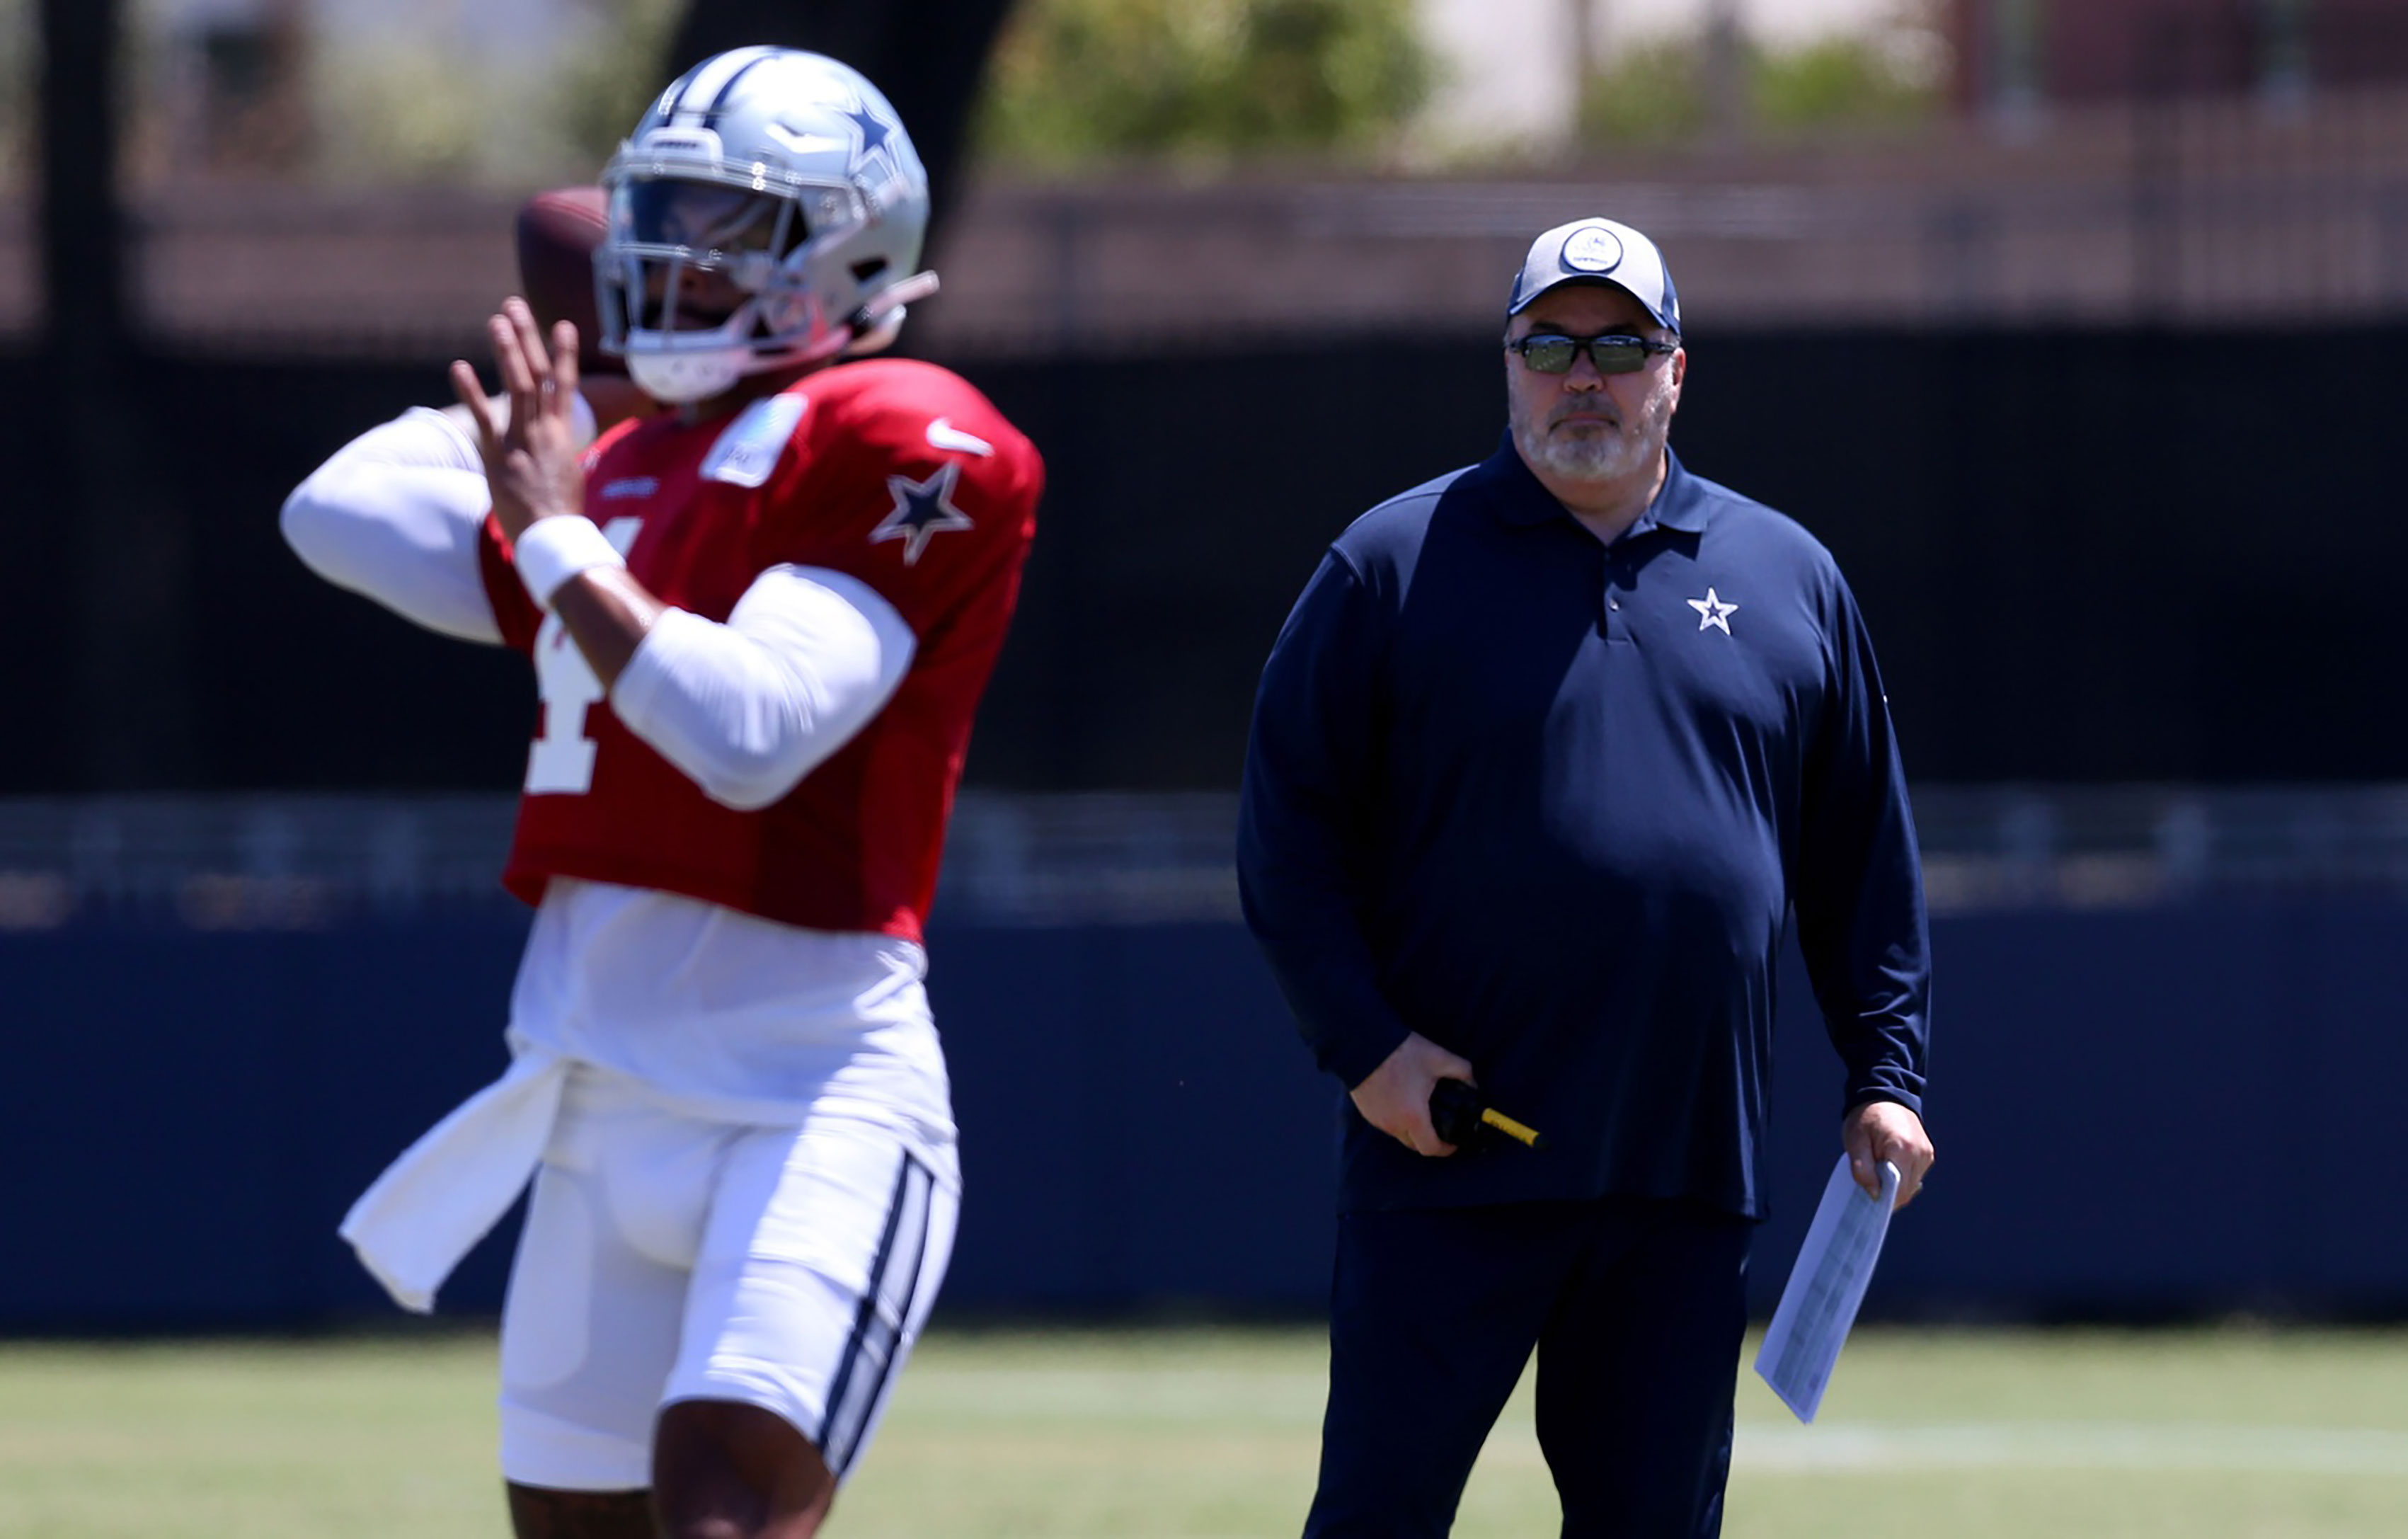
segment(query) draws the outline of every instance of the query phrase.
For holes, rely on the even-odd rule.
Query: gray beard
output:
[[[1544,426],[1517,419],[1513,424],[1513,439],[1525,460],[1533,467],[1568,480],[1605,481],[1622,478],[1643,467],[1649,453],[1627,423],[1620,430],[1597,430],[1582,433],[1548,432]]]

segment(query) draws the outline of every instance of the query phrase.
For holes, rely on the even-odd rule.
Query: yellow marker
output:
[[[1542,1135],[1534,1129],[1491,1108],[1484,1108],[1481,1113],[1481,1121],[1530,1148],[1537,1149],[1542,1145]]]

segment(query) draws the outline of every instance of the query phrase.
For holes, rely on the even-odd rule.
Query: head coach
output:
[[[1896,741],[1867,630],[1828,552],[1785,516],[1686,470],[1666,443],[1686,376],[1677,295],[1656,245],[1628,226],[1592,217],[1539,236],[1512,288],[1503,353],[1511,428],[1493,455],[1375,507],[1337,539],[1293,610],[1264,669],[1245,769],[1238,861],[1245,912],[1319,1065],[1347,1086],[1328,1407],[1309,1537],[1443,1535],[1478,1450],[1535,1348],[1538,1433],[1562,1499],[1566,1536],[1687,1539],[1720,1532],[1749,1241],[1761,1210],[1774,964],[1791,910],[1829,1035],[1847,1069],[1841,1136],[1869,1190],[1888,1159],[1911,1197],[1933,1158],[1921,1121],[1929,974],[1919,862]],[[1440,1080],[1464,1080],[1547,1139],[1543,1149],[1445,1143],[1429,1111]]]

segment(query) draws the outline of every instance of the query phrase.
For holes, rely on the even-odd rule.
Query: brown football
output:
[[[584,373],[624,374],[624,360],[600,352],[592,254],[607,231],[606,196],[599,186],[578,186],[541,191],[523,203],[516,221],[517,258],[524,297],[547,331],[555,321],[574,322],[580,334],[580,367]]]

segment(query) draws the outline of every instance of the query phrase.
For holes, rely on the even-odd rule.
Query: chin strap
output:
[[[906,315],[905,306],[936,294],[940,282],[934,270],[925,270],[890,284],[872,296],[850,317],[847,324],[853,339],[842,350],[845,356],[856,356],[882,350],[895,342]]]

